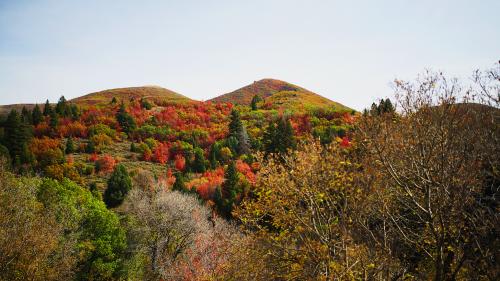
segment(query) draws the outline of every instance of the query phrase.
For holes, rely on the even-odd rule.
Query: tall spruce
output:
[[[43,120],[43,115],[38,104],[36,104],[32,112],[32,123],[35,127],[36,126]]]
[[[23,106],[21,113],[22,121],[28,124],[32,124],[32,116],[30,110],[27,109],[26,106]]]
[[[285,117],[280,117],[277,122],[277,127],[272,121],[268,126],[264,134],[263,140],[265,152],[268,154],[271,153],[286,153],[290,149],[294,149],[296,146],[296,141],[294,136],[294,132],[293,128],[289,119]]]
[[[107,188],[104,193],[104,201],[108,207],[115,207],[121,204],[132,187],[132,182],[130,177],[125,167],[121,164],[116,166],[112,174],[107,183]]]
[[[218,208],[220,213],[227,217],[231,217],[231,213],[234,207],[237,203],[237,199],[238,195],[242,192],[241,187],[239,183],[239,175],[235,165],[234,161],[231,161],[228,166],[226,170],[224,175],[225,179],[222,185],[222,199],[219,204]]]
[[[254,111],[258,109],[257,104],[258,103],[262,101],[262,98],[258,95],[254,95],[251,101],[251,109]]]
[[[50,104],[48,99],[47,99],[45,104],[44,106],[43,115],[45,116],[49,116],[52,111],[52,107],[51,104]]]
[[[4,130],[5,134],[5,145],[9,151],[12,160],[18,164],[22,163],[26,163],[30,158],[29,153],[27,146],[32,136],[31,126],[23,121],[21,117],[14,108],[9,114],[5,122],[5,126]]]
[[[231,120],[229,126],[229,137],[234,139],[237,141],[235,150],[234,152],[238,155],[246,154],[250,153],[250,147],[249,138],[246,129],[241,120],[240,113],[236,110],[233,109],[230,116]]]
[[[58,115],[66,117],[70,115],[71,113],[71,111],[64,96],[61,96],[57,104],[56,105],[55,110]]]

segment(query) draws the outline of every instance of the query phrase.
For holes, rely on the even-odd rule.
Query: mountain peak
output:
[[[232,92],[221,95],[212,99],[213,102],[230,102],[234,104],[246,105],[250,105],[252,99],[255,95],[259,95],[267,102],[279,107],[294,107],[292,108],[307,106],[322,107],[335,106],[341,109],[345,109],[349,110],[349,108],[310,91],[306,89],[282,80],[270,78],[265,78],[253,82],[253,83],[238,89]]]

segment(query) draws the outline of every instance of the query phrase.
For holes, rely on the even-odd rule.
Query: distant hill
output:
[[[234,104],[245,105],[250,105],[252,98],[256,95],[260,96],[267,102],[269,102],[278,107],[296,107],[301,106],[324,107],[336,107],[340,110],[351,110],[351,109],[337,102],[332,101],[326,98],[301,87],[295,85],[284,81],[273,79],[262,79],[232,92],[221,95],[210,100],[213,102],[230,102]]]
[[[143,97],[152,101],[163,100],[161,101],[181,102],[190,101],[191,99],[173,91],[157,86],[144,86],[140,87],[131,87],[110,89],[92,93],[79,97],[70,100],[70,102],[80,105],[101,105],[108,104],[115,96],[118,102],[122,101],[126,102],[133,98],[139,99]],[[11,109],[15,109],[19,112],[21,111],[23,106],[30,110],[34,108],[35,104],[11,104],[9,105],[0,105],[0,115],[5,115],[9,113]],[[51,105],[55,105],[56,100],[53,100]],[[44,103],[38,104],[43,108]]]
[[[180,94],[170,90],[161,87],[155,86],[144,86],[142,87],[134,87],[110,89],[93,93],[88,94],[71,100],[73,102],[79,104],[87,105],[104,104],[108,103],[115,97],[118,102],[122,101],[127,101],[133,98],[145,98],[153,100],[174,101],[174,102],[185,101],[189,101],[190,99]]]

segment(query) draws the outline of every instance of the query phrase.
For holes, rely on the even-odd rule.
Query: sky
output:
[[[62,95],[68,99],[104,89],[133,86],[158,85],[198,100],[205,100],[234,90],[263,78],[274,78],[292,83],[359,110],[369,106],[375,99],[392,96],[391,82],[396,78],[410,80],[426,69],[442,71],[453,77],[468,78],[474,69],[492,67],[500,58],[500,0],[408,1],[317,1],[313,0],[191,1],[125,1],[94,0],[78,1],[52,1],[0,0],[0,104],[45,102],[46,98],[54,102]]]

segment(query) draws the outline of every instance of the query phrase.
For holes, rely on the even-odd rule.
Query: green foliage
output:
[[[254,111],[258,109],[257,106],[258,103],[262,101],[262,98],[258,95],[254,95],[253,99],[252,97],[251,105],[251,109]]]
[[[200,148],[198,147],[194,149],[194,160],[192,164],[192,171],[198,173],[202,173],[206,171],[206,161],[205,159],[203,150]]]
[[[263,138],[264,148],[267,154],[272,153],[286,153],[290,149],[294,149],[296,145],[293,128],[288,118],[283,117],[278,120],[276,127],[272,121],[268,126]]]
[[[134,130],[136,129],[136,124],[132,116],[126,112],[125,105],[122,103],[119,110],[116,115],[116,118],[122,129],[125,133],[129,134]]]
[[[44,106],[43,115],[45,116],[49,116],[50,114],[53,110],[51,105],[50,104],[48,99],[47,99],[45,104]]]
[[[374,103],[372,103],[370,111],[370,115],[375,116],[376,116],[388,113],[394,113],[395,111],[395,109],[392,103],[388,97],[386,100],[382,99],[380,100],[378,105]]]
[[[65,153],[68,154],[74,153],[76,149],[73,139],[73,138],[69,137],[66,143]]]
[[[111,211],[107,210],[103,202],[93,196],[90,191],[83,188],[68,180],[63,180],[61,183],[53,180],[44,180],[38,192],[38,198],[47,208],[55,211],[56,218],[64,227],[65,231],[65,235],[64,239],[76,239],[77,243],[75,250],[78,250],[78,255],[81,259],[76,275],[76,280],[115,280],[120,279],[122,262],[121,255],[126,248],[125,233],[120,227],[118,216]]]
[[[43,115],[38,104],[36,104],[32,112],[32,123],[35,127],[36,126],[43,120]]]
[[[59,118],[56,112],[52,110],[51,110],[49,114],[49,125],[52,130],[55,130],[57,127],[59,123]]]
[[[107,188],[104,194],[104,201],[108,207],[116,207],[121,204],[132,187],[132,183],[129,175],[125,167],[121,164],[116,166],[112,174],[107,183]]]
[[[9,114],[5,123],[5,130],[4,143],[9,151],[12,160],[17,164],[25,163],[29,163],[31,158],[30,153],[27,149],[27,145],[32,137],[32,131],[31,126],[22,121],[17,111],[13,109]]]
[[[95,124],[97,125],[93,125],[88,128],[88,132],[89,138],[95,135],[102,134],[104,134],[110,137],[111,138],[116,138],[116,136],[117,134],[115,130],[111,128],[107,125],[103,124]]]
[[[234,207],[237,202],[237,197],[241,194],[242,190],[241,186],[239,183],[239,174],[236,168],[234,161],[231,161],[228,166],[225,172],[224,177],[225,179],[222,185],[222,190],[219,188],[216,189],[214,202],[215,202],[220,213],[224,216],[228,218],[232,217],[231,213]]]
[[[175,176],[175,181],[172,187],[172,190],[176,191],[185,192],[187,191],[187,187],[186,189],[184,178],[181,172],[176,172],[174,176]]]
[[[240,116],[239,111],[233,109],[230,116],[231,120],[229,126],[229,138],[232,143],[229,147],[232,147],[235,154],[240,155],[250,153],[250,149],[249,138],[246,129],[241,120]]]

